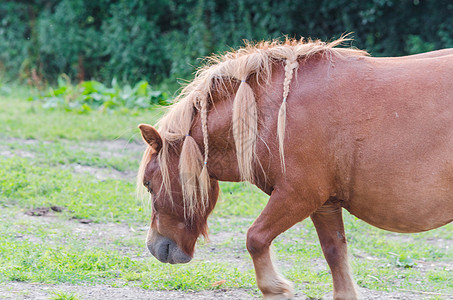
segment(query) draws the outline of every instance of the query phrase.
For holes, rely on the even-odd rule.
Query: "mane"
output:
[[[299,60],[321,53],[326,54],[328,58],[335,56],[358,56],[369,55],[365,51],[352,48],[334,48],[351,39],[342,37],[329,43],[316,40],[297,40],[293,39],[266,41],[255,43],[246,42],[245,47],[219,55],[215,55],[207,58],[205,65],[198,70],[193,81],[186,85],[169,110],[157,123],[158,129],[163,141],[163,145],[158,157],[163,179],[163,184],[171,200],[170,175],[168,171],[168,154],[169,148],[176,143],[182,142],[179,166],[180,178],[182,186],[186,219],[193,219],[194,214],[204,211],[208,200],[209,176],[207,171],[209,144],[208,138],[207,117],[208,97],[213,90],[214,81],[222,83],[235,80],[240,82],[233,104],[233,134],[235,142],[238,164],[242,180],[253,182],[254,178],[254,165],[256,158],[256,142],[258,134],[258,116],[254,93],[247,81],[254,75],[261,84],[265,85],[270,83],[272,64],[278,62],[285,62],[285,76],[281,106],[278,115],[277,133],[279,144],[279,151],[282,170],[285,171],[284,150],[284,142],[286,122],[286,99],[290,90],[290,85],[294,72],[299,66]],[[189,133],[196,113],[200,113],[203,137],[204,154]],[[150,151],[146,151],[141,162],[138,182],[141,186],[144,169],[151,158]]]

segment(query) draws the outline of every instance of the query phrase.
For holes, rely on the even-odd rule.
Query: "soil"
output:
[[[260,297],[251,295],[251,293],[245,290],[235,289],[224,289],[196,292],[170,291],[154,291],[146,290],[136,287],[122,287],[118,288],[105,285],[99,285],[87,286],[63,284],[56,285],[12,282],[5,285],[0,285],[0,299],[27,299],[42,300],[54,297],[56,293],[64,292],[74,294],[80,299],[112,300],[119,299],[136,299],[151,300],[163,299],[161,300],[172,299],[201,300],[205,299],[228,300],[244,300],[261,299]],[[430,296],[439,296],[439,294],[431,293],[395,292],[391,293],[376,291],[370,291],[366,289],[360,289],[364,299],[383,300],[407,300],[426,299]],[[296,294],[294,300],[310,299],[302,295]],[[332,293],[329,293],[322,298],[323,300],[332,299]],[[451,298],[442,298],[445,299],[453,299]]]
[[[195,292],[167,291],[152,291],[146,290],[136,287],[125,287],[117,288],[103,285],[87,286],[77,286],[64,284],[56,285],[33,284],[13,282],[6,285],[0,286],[0,299],[26,299],[43,300],[53,296],[58,292],[72,293],[82,299],[104,299],[108,300],[123,299],[141,299],[145,300],[154,299],[232,299],[245,299],[258,299],[251,296],[246,292],[241,290],[222,290]]]

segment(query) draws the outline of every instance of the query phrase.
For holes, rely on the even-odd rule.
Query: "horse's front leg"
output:
[[[342,209],[339,203],[335,203],[328,201],[314,213],[310,216],[313,222],[317,231],[321,246],[325,257],[331,270],[333,282],[333,295],[335,300],[344,299],[359,299],[355,284],[352,278],[348,261],[347,247],[342,216]]]
[[[247,248],[253,260],[256,274],[256,278],[257,284],[265,299],[291,299],[293,296],[293,288],[291,283],[280,275],[276,270],[271,260],[270,247],[271,243],[278,235],[309,216],[317,208],[316,201],[301,201],[295,196],[283,191],[274,190],[267,205],[248,231],[247,236]]]

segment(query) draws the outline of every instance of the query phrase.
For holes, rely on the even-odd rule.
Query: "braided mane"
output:
[[[278,115],[277,134],[279,142],[280,159],[283,171],[285,170],[284,151],[284,142],[286,122],[286,99],[290,91],[290,85],[294,72],[299,66],[298,59],[306,58],[321,52],[331,56],[368,55],[365,51],[349,48],[333,48],[350,39],[344,37],[329,43],[325,43],[320,41],[287,39],[283,42],[276,40],[270,42],[246,43],[245,47],[221,55],[217,55],[207,58],[207,64],[198,70],[193,81],[184,88],[165,116],[161,118],[157,125],[163,141],[163,145],[158,157],[164,185],[171,201],[170,186],[170,175],[168,169],[168,151],[171,144],[183,140],[179,164],[180,179],[183,191],[185,214],[186,219],[192,219],[195,214],[204,211],[208,200],[209,182],[209,176],[207,169],[209,147],[207,121],[208,95],[212,92],[214,79],[221,81],[230,80],[236,80],[241,82],[235,96],[233,104],[233,134],[235,141],[239,170],[243,180],[253,182],[253,166],[256,156],[256,141],[258,134],[258,116],[254,93],[247,81],[251,76],[256,76],[265,86],[270,80],[272,64],[276,62],[285,62],[285,76],[281,106]],[[189,134],[195,112],[199,112],[201,118],[204,149],[204,155],[194,140]],[[141,188],[145,168],[151,157],[152,151],[148,149],[143,156],[138,175],[138,184]]]

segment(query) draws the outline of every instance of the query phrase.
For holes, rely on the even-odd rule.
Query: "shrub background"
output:
[[[393,56],[417,53],[442,48],[453,47],[453,5],[452,1],[393,0],[352,1],[348,0],[280,0],[242,0],[232,1],[210,0],[96,0],[25,0],[15,1],[2,0],[0,4],[0,73],[3,78],[29,80],[54,83],[60,74],[64,73],[80,80],[94,79],[109,83],[115,76],[120,82],[146,80],[155,85],[181,78],[188,78],[198,64],[197,58],[230,49],[241,45],[243,39],[254,40],[277,38],[286,35],[297,38],[303,36],[327,40],[339,37],[342,33],[354,32],[354,46],[365,49],[377,56]]]

